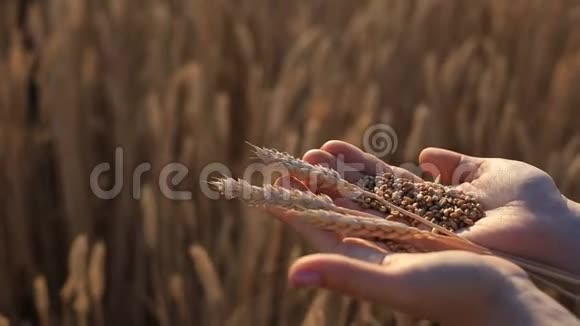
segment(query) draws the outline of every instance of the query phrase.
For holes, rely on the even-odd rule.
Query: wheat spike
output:
[[[236,180],[232,178],[222,178],[210,183],[227,199],[231,199],[238,198],[246,201],[249,205],[264,206],[272,205],[280,207],[289,208],[320,209],[325,209],[332,210],[336,207],[331,198],[325,195],[318,195],[293,189],[287,189],[282,187],[271,185],[265,185],[262,187],[254,186],[244,180],[240,179]]]
[[[302,323],[302,326],[326,325],[326,316],[325,309],[328,303],[330,297],[329,292],[324,290],[320,290],[313,299],[307,312]]]
[[[431,232],[411,227],[405,224],[388,220],[377,218],[371,218],[321,210],[308,210],[304,211],[295,211],[296,218],[299,218],[310,224],[325,230],[335,232],[347,237],[357,237],[365,239],[376,240],[410,241],[423,240],[436,244],[441,245],[449,249],[465,250],[482,254],[488,254],[489,250],[466,241],[435,234]]]
[[[88,273],[88,287],[91,298],[94,302],[101,302],[104,296],[105,288],[105,271],[106,249],[104,242],[97,242],[93,247],[90,258],[89,262]]]
[[[224,177],[209,183],[227,199],[233,199],[238,198],[253,206],[259,206],[276,207],[286,209],[293,209],[302,210],[306,209],[325,210],[370,217],[374,216],[363,212],[346,209],[335,205],[331,198],[323,194],[315,194],[311,192],[306,192],[295,189],[288,189],[283,187],[272,185],[255,186],[244,180]]]
[[[10,326],[10,322],[9,319],[1,315],[0,316],[0,326]]]
[[[144,235],[145,243],[150,250],[157,248],[158,238],[159,219],[158,214],[158,206],[157,199],[155,195],[154,191],[151,185],[147,184],[142,187],[142,197],[140,200],[143,217],[143,231]]]
[[[456,234],[436,224],[431,222],[420,216],[390,203],[380,196],[371,192],[365,190],[356,185],[350,183],[342,178],[337,171],[317,165],[313,165],[302,160],[298,159],[287,153],[283,153],[276,150],[256,146],[249,143],[247,143],[254,148],[255,155],[266,164],[282,164],[292,174],[303,180],[317,180],[317,183],[322,189],[335,188],[345,197],[355,199],[360,198],[363,196],[374,199],[386,207],[399,212],[404,215],[439,232],[448,236],[467,242],[469,242]]]
[[[223,302],[225,297],[223,288],[214,265],[205,249],[199,245],[194,245],[189,248],[189,253],[192,259],[197,273],[200,279],[206,293],[206,297],[209,305],[214,306],[221,305]]]
[[[36,310],[40,320],[40,324],[43,326],[50,326],[50,303],[49,292],[46,279],[43,275],[38,275],[34,280],[33,287],[34,285],[34,301]]]
[[[267,164],[279,164],[288,169],[289,174],[297,177],[302,180],[309,180],[309,182],[315,181],[317,186],[322,189],[335,188],[339,189],[345,197],[356,198],[362,195],[363,190],[343,179],[337,171],[318,165],[314,165],[296,158],[289,154],[272,149],[261,147],[248,143],[253,148],[257,158]]]
[[[68,304],[72,302],[72,306],[77,316],[77,323],[80,325],[87,325],[87,318],[90,306],[90,302],[87,290],[87,259],[89,248],[88,238],[86,234],[81,234],[76,237],[71,246],[69,257],[69,276],[60,293],[63,303]]]
[[[178,273],[173,273],[169,278],[168,282],[168,286],[169,294],[174,303],[178,309],[180,324],[186,325],[191,324],[189,316],[189,312],[187,302],[186,288],[184,279],[182,275]]]
[[[77,295],[80,288],[84,286],[84,280],[86,276],[86,259],[88,251],[88,239],[86,235],[82,234],[75,238],[71,246],[69,254],[68,270],[69,274],[67,281],[61,290],[61,297],[64,303],[70,303],[73,298]]]

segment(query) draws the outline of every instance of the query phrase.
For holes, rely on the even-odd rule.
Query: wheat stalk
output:
[[[87,292],[87,259],[89,248],[88,238],[86,234],[81,234],[76,237],[71,246],[69,254],[69,277],[62,288],[60,293],[62,300],[65,304],[69,304],[73,299],[72,307],[77,317],[77,323],[80,325],[86,325],[90,304],[89,296]]]
[[[143,219],[143,231],[145,243],[149,250],[154,250],[157,248],[159,227],[158,208],[158,204],[152,186],[146,183],[141,190],[142,197],[140,200]]]
[[[7,318],[2,315],[0,315],[0,326],[10,326],[10,322],[8,318]]]
[[[170,296],[177,308],[179,316],[180,323],[184,325],[192,324],[190,321],[188,307],[186,302],[187,298],[185,290],[186,290],[185,282],[183,276],[178,273],[173,273],[170,277],[168,281],[168,291]]]
[[[50,326],[50,303],[49,290],[47,284],[46,278],[42,275],[38,275],[34,280],[33,287],[34,285],[34,301],[36,310],[40,320],[40,324],[43,326]]]
[[[302,326],[311,326],[326,325],[327,321],[325,309],[328,304],[329,298],[330,297],[329,292],[320,289],[312,301],[302,323]]]
[[[98,242],[93,246],[88,266],[88,288],[91,298],[95,302],[101,302],[104,296],[105,290],[105,273],[106,247],[104,242]]]
[[[100,241],[93,246],[88,265],[88,292],[94,307],[94,313],[95,325],[104,325],[104,313],[102,307],[106,284],[106,269],[105,271],[106,263],[106,246],[104,242]]]
[[[189,250],[189,253],[194,264],[195,269],[200,279],[206,293],[208,304],[211,307],[221,306],[223,304],[225,297],[223,288],[219,276],[213,263],[206,250],[201,245],[192,245]]]
[[[76,237],[71,246],[69,254],[68,269],[69,275],[67,280],[61,289],[60,295],[63,302],[68,304],[72,301],[84,285],[84,281],[86,274],[86,268],[88,248],[88,238],[84,233]]]

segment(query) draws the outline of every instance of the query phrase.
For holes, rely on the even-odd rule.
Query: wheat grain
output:
[[[467,227],[472,226],[485,215],[480,205],[475,198],[452,187],[447,187],[437,183],[427,182],[415,183],[406,179],[396,177],[393,173],[387,172],[381,176],[364,178],[359,181],[360,186],[376,194],[390,203],[428,220],[451,231],[455,231]],[[391,214],[397,217],[401,216],[399,212],[383,205],[382,201],[363,196],[360,200],[364,207],[371,208],[381,212]],[[417,226],[419,222],[415,220],[407,220],[410,225]]]

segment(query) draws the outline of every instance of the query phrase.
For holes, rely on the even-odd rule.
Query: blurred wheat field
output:
[[[407,317],[376,306],[328,293],[293,290],[286,285],[286,269],[292,261],[310,250],[288,228],[256,211],[231,203],[209,200],[200,191],[200,173],[209,162],[221,162],[239,176],[247,162],[248,150],[243,141],[286,150],[297,155],[330,139],[342,139],[360,145],[365,128],[380,122],[395,127],[400,142],[398,151],[387,159],[395,165],[414,161],[424,146],[441,146],[476,155],[521,159],[549,171],[565,195],[580,200],[580,91],[580,2],[569,0],[542,1],[538,0],[365,0],[361,1],[187,0],[2,0],[0,6],[0,294],[0,323],[48,325],[337,325],[411,324]],[[92,168],[103,162],[115,163],[115,148],[123,148],[123,192],[113,200],[101,200],[92,193],[88,183]],[[170,201],[160,193],[156,177],[168,162],[180,162],[189,168],[188,180],[178,188],[193,191],[192,201]],[[142,162],[151,162],[153,171],[145,173],[139,201],[132,198],[133,171]],[[102,188],[111,188],[116,177],[111,172],[101,179]]]

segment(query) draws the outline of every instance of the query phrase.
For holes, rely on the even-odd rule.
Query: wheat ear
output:
[[[260,187],[252,185],[246,181],[241,179],[235,179],[227,177],[223,177],[208,183],[212,186],[226,199],[240,199],[253,206],[275,207],[279,208],[301,210],[309,209],[318,210],[325,210],[361,216],[372,217],[376,218],[376,216],[359,211],[352,210],[341,207],[335,205],[331,198],[323,194],[316,194],[295,189],[288,189],[283,187],[267,184]]]
[[[317,180],[318,185],[323,189],[335,188],[339,189],[341,194],[352,199],[356,199],[362,196],[374,199],[390,209],[397,211],[406,216],[437,231],[450,237],[456,238],[466,242],[469,241],[448,230],[436,224],[431,222],[420,216],[395,205],[374,193],[365,190],[343,179],[337,171],[321,166],[312,164],[296,158],[289,154],[272,149],[260,147],[247,143],[253,148],[257,158],[268,164],[280,164],[286,168],[292,174],[304,180]]]
[[[318,186],[323,189],[331,189],[340,186],[341,194],[351,198],[357,198],[364,194],[364,190],[357,186],[343,179],[337,171],[318,165],[314,165],[302,160],[298,159],[287,153],[281,152],[275,149],[260,147],[248,143],[254,150],[256,157],[266,164],[279,164],[287,168],[291,175],[295,176],[302,180],[316,181]]]
[[[444,246],[448,249],[464,250],[480,254],[491,254],[491,252],[485,248],[469,242],[436,234],[400,223],[388,220],[346,214],[321,210],[294,211],[294,217],[302,220],[321,229],[338,233],[344,236],[355,237],[372,240],[389,240],[402,241],[427,240]]]

